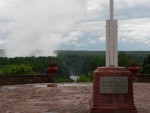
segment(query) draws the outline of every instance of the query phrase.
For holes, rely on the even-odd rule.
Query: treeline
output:
[[[99,66],[104,66],[105,64],[105,57],[102,51],[99,55],[97,51],[59,51],[57,54],[58,58],[61,59],[61,60],[65,66],[67,66],[71,75],[79,76],[83,74],[87,74],[87,73],[92,71],[96,69]]]
[[[69,72],[67,68],[68,67],[66,67],[62,64],[61,60],[56,57],[20,57],[10,58],[4,57],[0,57],[0,71],[4,71],[6,75],[8,73],[9,73],[11,67],[11,71],[10,74],[21,74],[21,72],[19,73],[15,73],[14,71],[17,71],[18,72],[17,69],[22,70],[22,75],[23,74],[28,74],[28,71],[24,72],[24,70],[29,69],[31,66],[32,71],[30,72],[37,74],[46,74],[47,72],[47,68],[51,63],[55,63],[58,67],[59,68],[58,73],[57,73],[59,77],[65,78],[69,78],[70,73]],[[2,72],[1,74],[3,74]]]
[[[58,51],[58,54],[59,60],[60,58],[63,63],[63,64],[67,66],[72,76],[73,75],[80,76],[80,75],[87,74],[92,71],[96,69],[96,68],[101,66],[105,66],[105,52],[103,51]],[[136,63],[140,66],[142,66],[143,62],[143,61],[147,56],[149,52],[126,52],[121,51],[119,52],[118,53],[118,65],[124,67],[128,67],[132,61]]]
[[[57,53],[59,58],[64,62],[62,63],[68,67],[71,74],[79,76],[80,75],[87,74],[92,71],[96,69],[97,67],[101,66],[105,66],[105,51],[58,51]],[[118,54],[118,65],[120,66],[127,67],[133,62],[140,66],[140,73],[150,73],[150,51],[119,51]]]
[[[16,57],[14,58],[0,57],[0,74],[6,73],[15,74],[29,74],[24,72],[28,69],[30,73],[39,74],[46,74],[47,67],[52,63],[55,63],[58,67],[58,74],[57,72],[58,77],[63,78],[69,78],[70,75],[77,75],[75,76],[87,75],[98,67],[103,66],[105,66],[105,52],[103,51],[57,51],[57,57]],[[145,52],[141,51],[127,52],[128,51],[123,52],[121,50],[118,54],[119,60],[118,58],[118,62],[119,66],[128,67],[132,61],[138,64],[141,68],[140,72],[143,73],[150,73],[150,52],[146,51]]]

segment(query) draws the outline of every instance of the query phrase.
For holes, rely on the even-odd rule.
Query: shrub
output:
[[[58,83],[63,83],[70,82],[70,80],[66,78],[62,78],[58,77],[60,78],[56,78],[55,82]]]
[[[78,78],[76,82],[92,82],[93,80],[93,74],[94,73],[90,72],[86,75],[82,75]]]
[[[23,65],[7,65],[3,67],[0,68],[0,73],[3,74],[35,74],[32,69],[31,66],[22,64]]]

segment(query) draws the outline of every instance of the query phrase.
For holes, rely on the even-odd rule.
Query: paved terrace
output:
[[[0,86],[0,113],[88,113],[89,109],[89,105],[92,95],[92,84],[90,83],[72,83],[68,84],[57,84],[57,87],[47,87],[47,84],[36,84],[20,85],[4,86]],[[134,83],[134,89],[135,105],[136,105],[138,109],[138,113],[150,113],[150,83]]]

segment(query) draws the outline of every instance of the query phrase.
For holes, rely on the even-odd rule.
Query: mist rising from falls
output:
[[[9,1],[3,2],[7,5],[1,11],[4,17],[9,19],[10,21],[6,26],[5,24],[4,29],[9,32],[8,33],[7,40],[4,49],[6,50],[6,54],[8,57],[25,56],[49,56],[56,55],[54,51],[58,49],[61,44],[64,43],[64,35],[68,33],[68,31],[72,28],[74,24],[80,20],[84,14],[85,8],[84,2],[82,2],[79,0],[27,0],[29,1],[23,0],[12,0],[14,1]]]

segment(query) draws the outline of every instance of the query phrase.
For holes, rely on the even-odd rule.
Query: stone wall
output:
[[[146,83],[150,83],[150,74],[136,74],[138,75],[134,76],[134,82],[141,82]]]
[[[3,85],[9,85],[24,84],[39,83],[54,83],[54,78],[49,76],[50,75],[0,75],[0,86]]]

